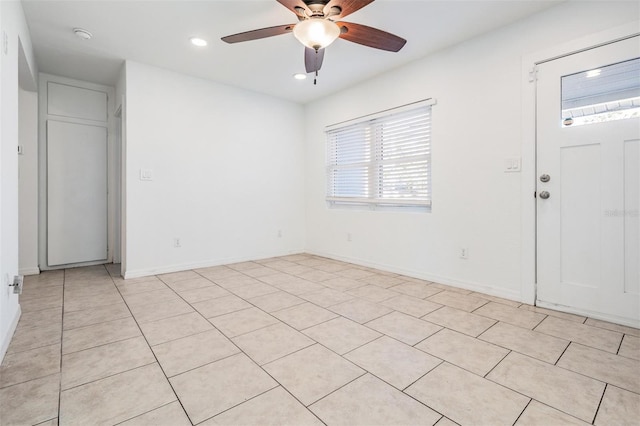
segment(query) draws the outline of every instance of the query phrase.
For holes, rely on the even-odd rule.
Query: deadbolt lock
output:
[[[550,181],[550,176],[547,174],[542,174],[539,179],[540,179],[541,182],[545,183]]]

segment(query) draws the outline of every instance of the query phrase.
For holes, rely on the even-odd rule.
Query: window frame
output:
[[[330,208],[346,208],[380,210],[408,210],[431,211],[432,202],[431,155],[432,139],[431,135],[432,117],[432,106],[437,104],[435,99],[430,98],[331,125],[325,127],[326,145],[325,173],[326,193],[325,200]],[[426,123],[418,131],[417,136],[426,138],[423,144],[414,146],[424,149],[425,153],[415,156],[400,156],[391,161],[384,160],[381,156],[384,151],[384,137],[379,133],[374,135],[372,129],[382,128],[386,125],[390,127],[392,118],[403,116],[412,111],[416,111],[416,117],[426,116]],[[416,197],[400,197],[396,198],[384,196],[385,186],[385,180],[380,181],[383,173],[382,166],[387,165],[394,167],[410,166],[421,167],[420,162],[424,163],[426,169],[419,181],[424,181],[424,197],[418,193]],[[331,136],[341,131],[345,132],[350,129],[356,131],[361,128],[367,128],[369,135],[367,144],[367,135],[356,142],[363,146],[358,148],[369,151],[364,156],[369,158],[365,161],[339,164],[335,153],[336,149]],[[361,196],[336,196],[331,175],[335,174],[336,170],[346,170],[350,167],[360,167],[362,176],[366,176],[366,184],[360,182],[361,189],[366,186],[366,193]],[[393,147],[393,142],[387,142],[387,146]],[[403,171],[407,176],[412,174],[408,171]],[[421,129],[425,135],[418,134]],[[349,145],[345,142],[342,148]],[[332,146],[334,152],[332,156]]]

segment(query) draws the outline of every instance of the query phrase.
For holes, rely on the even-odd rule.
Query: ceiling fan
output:
[[[393,52],[397,52],[405,45],[406,40],[393,34],[369,26],[339,20],[373,2],[375,0],[276,0],[281,4],[293,12],[296,16],[299,22],[294,24],[276,26],[249,31],[223,37],[222,40],[228,43],[236,43],[259,39],[293,32],[295,37],[305,46],[304,60],[307,73],[316,72],[316,77],[324,59],[324,48],[339,38],[370,47]]]

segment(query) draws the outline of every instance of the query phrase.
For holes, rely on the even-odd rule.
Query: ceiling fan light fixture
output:
[[[317,50],[327,47],[340,36],[341,31],[338,25],[332,21],[319,18],[310,18],[296,24],[293,30],[294,35],[301,43],[307,47]]]

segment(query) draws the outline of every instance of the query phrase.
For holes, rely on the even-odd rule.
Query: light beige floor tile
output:
[[[402,278],[395,276],[386,275],[378,273],[374,275],[366,277],[361,279],[361,281],[366,283],[375,285],[379,287],[385,288],[389,288],[399,284],[403,282]]]
[[[405,390],[405,392],[442,414],[456,422],[463,425],[509,425],[513,424],[529,402],[529,399],[515,392],[460,368],[444,362]]]
[[[347,293],[355,297],[366,299],[372,302],[381,302],[388,299],[398,296],[398,293],[393,291],[382,288],[381,287],[369,284],[349,291]]]
[[[311,410],[327,424],[338,425],[433,425],[440,419],[441,415],[371,375],[367,374],[350,383],[314,404],[310,406]]]
[[[189,290],[184,291],[180,291],[179,294],[184,300],[191,304],[207,300],[214,299],[232,294],[230,292],[217,285],[213,284],[213,285],[205,287]]]
[[[261,267],[261,264],[251,261],[248,261],[244,262],[239,262],[231,264],[225,265],[230,268],[238,271],[242,271]]]
[[[321,270],[327,272],[335,273],[349,268],[349,265],[341,262],[330,262],[332,261],[327,262],[319,261],[322,262],[314,266],[315,269]],[[315,260],[311,260],[309,261],[313,261]]]
[[[476,337],[485,331],[490,327],[496,323],[496,321],[477,315],[446,306],[442,308],[426,315],[422,319],[439,325],[471,336]]]
[[[242,349],[242,351],[260,365],[270,362],[296,351],[316,343],[303,334],[282,323],[278,323],[237,337],[231,340]]]
[[[300,278],[285,273],[277,272],[277,273],[264,276],[258,280],[244,275],[240,277],[233,277],[228,279],[222,280],[224,282],[219,282],[216,280],[217,283],[226,288],[231,288],[245,285],[254,284],[258,282],[263,282],[277,287],[281,284],[295,282],[301,280]]]
[[[149,281],[158,281],[159,279],[153,275],[145,276],[125,279],[121,277],[113,277],[113,281],[117,287],[129,285],[130,284],[141,283]]]
[[[279,322],[278,320],[270,315],[256,308],[250,308],[239,311],[215,317],[208,319],[211,323],[229,338],[238,336]]]
[[[471,312],[488,303],[486,299],[458,293],[453,291],[443,291],[427,298],[426,300],[439,304],[448,306],[469,312]]]
[[[127,295],[147,292],[150,291],[164,290],[167,289],[167,285],[160,280],[155,277],[150,277],[152,278],[147,281],[132,283],[128,283],[125,281],[120,286],[119,284],[118,289],[122,295]]]
[[[332,273],[319,270],[312,269],[311,271],[300,273],[296,273],[295,275],[306,280],[313,282],[320,283],[327,280],[336,278],[338,276]],[[287,271],[291,274],[292,272]]]
[[[627,334],[624,337],[618,353],[619,355],[638,360],[640,360],[640,338],[635,337]]]
[[[65,425],[114,424],[127,420],[165,405],[177,399],[167,380],[156,363],[125,372],[61,392],[60,403],[60,424]]]
[[[574,322],[549,316],[538,325],[535,329],[536,331],[575,342],[581,344],[613,353],[617,353],[619,347],[623,336],[621,333]]]
[[[320,290],[326,288],[323,285],[304,280],[293,276],[294,280],[278,284],[271,284],[275,287],[281,290],[295,295],[299,295],[310,292]]]
[[[375,275],[375,273],[359,268],[347,268],[349,269],[344,269],[335,272],[335,274],[345,278],[356,279],[356,280]]]
[[[530,305],[526,304],[522,304],[519,308],[525,310],[540,313],[567,320],[580,323],[585,323],[586,317],[554,310]]]
[[[298,330],[302,330],[337,317],[335,313],[323,308],[317,306],[311,303],[305,303],[272,313],[274,316]]]
[[[520,302],[503,298],[489,295],[482,293],[476,292],[472,292],[470,295],[481,298],[498,303],[516,308],[517,308],[523,304]]]
[[[218,280],[222,281],[226,281],[228,279],[235,279],[240,278],[247,279],[248,277],[240,272],[234,270],[225,266],[216,266],[214,267],[199,269],[197,271],[200,275],[208,279],[213,281],[217,284],[229,289],[229,287],[222,284]]]
[[[389,337],[384,336],[346,354],[345,358],[390,384],[401,390],[405,388],[441,363],[439,359]]]
[[[431,287],[445,291],[453,292],[465,295],[469,295],[474,292],[470,290],[465,289],[458,287],[442,284],[434,282],[427,282],[429,283]],[[412,279],[412,281],[417,282],[425,282],[424,280],[414,279]]]
[[[265,276],[274,274],[278,273],[278,271],[267,267],[261,266],[247,270],[241,272],[249,277],[256,278],[260,278]]]
[[[49,297],[20,299],[20,303],[21,311],[26,313],[31,312],[44,310],[59,307],[63,305],[63,299],[61,294]]]
[[[419,318],[442,307],[442,305],[425,300],[405,295],[400,295],[381,302],[380,304],[388,307],[400,312]]]
[[[0,424],[4,426],[33,425],[58,417],[59,383],[60,378],[58,374],[53,374],[42,378],[0,389]]]
[[[514,326],[506,323],[499,322],[478,337],[480,339],[552,364],[555,364],[569,344],[569,341],[534,331]]]
[[[144,338],[142,336],[108,344],[65,355],[62,358],[62,367],[61,388],[64,390],[146,365],[154,363],[155,359]]]
[[[203,277],[199,277],[173,282],[167,284],[170,288],[179,293],[181,292],[198,289],[202,288],[217,285],[212,281]]]
[[[113,292],[106,294],[101,294],[97,295],[95,294],[79,297],[68,297],[65,294],[64,310],[64,314],[76,311],[91,309],[103,306],[122,303],[123,299],[113,285]]]
[[[194,312],[174,317],[166,318],[161,320],[140,324],[140,327],[150,346],[152,346],[213,329],[212,325],[198,313]]]
[[[263,366],[268,373],[305,405],[309,405],[365,373],[362,369],[319,345],[314,345]]]
[[[59,307],[26,313],[22,312],[18,325],[18,329],[25,330],[28,328],[37,327],[52,326],[56,324],[62,324],[62,306]]]
[[[595,379],[612,384],[620,388],[631,391],[636,393],[640,393],[640,361],[623,357],[603,351],[584,346],[576,343],[572,343],[563,354],[557,364],[559,366]]]
[[[334,305],[353,299],[354,297],[348,294],[341,291],[330,288],[324,288],[324,289],[311,292],[300,295],[300,297],[317,305],[326,308],[330,306]]]
[[[18,327],[15,332],[6,353],[14,353],[49,346],[53,344],[60,343],[62,332],[62,324],[55,322],[49,326],[22,328]]]
[[[596,417],[594,424],[598,426],[630,425],[640,419],[640,395],[620,389],[614,386],[608,385]]]
[[[517,308],[494,302],[491,302],[473,311],[473,313],[524,328],[531,329],[535,328],[541,321],[545,319],[546,315],[534,312],[522,310]]]
[[[117,288],[111,280],[109,279],[102,281],[86,281],[76,284],[65,283],[64,288],[64,293],[65,303],[78,302],[85,299],[85,303],[90,303],[91,301],[86,299],[97,299],[95,302],[101,302],[101,299],[112,297],[119,295]]]
[[[405,282],[389,288],[391,290],[410,296],[422,299],[429,297],[441,292],[443,290],[426,283],[410,282]]]
[[[555,425],[578,426],[587,426],[588,424],[574,417],[543,404],[539,403],[538,401],[532,400],[518,420],[515,425],[518,426],[548,426]]]
[[[53,345],[17,353],[12,353],[6,354],[0,368],[0,388],[2,388],[31,380],[40,378],[60,372],[61,345],[59,343]]]
[[[297,266],[297,264],[296,263],[280,259],[281,258],[277,258],[270,261],[263,261],[261,264],[270,268],[278,270],[285,270],[292,267]]]
[[[593,420],[604,390],[604,383],[514,352],[511,352],[498,366],[487,375],[489,379],[559,410],[579,418],[589,423]]]
[[[183,300],[179,298],[173,299],[153,304],[136,306],[131,307],[131,311],[139,324],[177,316],[195,311],[193,308]]]
[[[72,329],[114,320],[127,318],[131,317],[131,313],[125,303],[121,301],[120,303],[97,307],[90,309],[72,312],[68,312],[64,314],[63,330],[70,330]]]
[[[267,312],[273,312],[284,309],[304,303],[304,300],[294,295],[282,291],[278,291],[274,293],[271,293],[249,299],[249,302],[254,305]]]
[[[200,276],[199,274],[193,271],[182,271],[178,272],[170,273],[158,275],[159,279],[168,284],[189,279],[199,278]]]
[[[152,348],[162,368],[167,376],[171,377],[189,370],[195,369],[204,365],[231,356],[241,351],[228,339],[218,331],[214,329],[212,330],[203,332],[157,345]]]
[[[262,283],[258,283],[254,284],[242,286],[232,288],[230,291],[242,298],[247,299],[264,295],[277,292],[279,291],[279,289],[270,285]]]
[[[193,423],[197,424],[224,411],[277,386],[275,381],[247,357],[243,354],[238,354],[173,377],[170,380],[182,404]]]
[[[58,419],[56,416],[56,418],[45,421],[46,422],[39,423],[35,426],[58,426]]]
[[[441,330],[441,327],[414,317],[398,312],[394,312],[367,323],[365,325],[380,332],[403,342],[409,345],[414,345]]]
[[[278,387],[267,392],[237,406],[201,424],[201,426],[226,425],[230,426],[245,425],[275,426],[286,425],[294,425],[298,426],[315,425],[321,426],[322,424],[313,414],[281,387]]]
[[[210,318],[231,313],[249,308],[253,308],[251,304],[234,295],[230,295],[215,299],[194,303],[193,307],[205,317]]]
[[[591,318],[588,318],[585,322],[585,324],[609,330],[631,335],[636,337],[640,337],[640,329],[604,321]]]
[[[60,285],[56,286],[46,286],[42,287],[34,286],[28,286],[24,285],[22,293],[19,297],[19,299],[21,306],[24,301],[45,298],[58,298],[62,301],[63,291],[63,286]],[[57,303],[55,307],[60,306]]]
[[[464,369],[479,375],[484,376],[502,360],[509,352],[508,350],[448,329],[444,329],[416,345],[415,347],[432,355]]]
[[[340,354],[344,354],[356,348],[380,337],[381,334],[357,323],[342,317],[339,317],[309,328],[303,331],[306,335],[330,349]]]
[[[131,318],[126,318],[74,329],[65,331],[62,340],[63,355],[98,346],[139,336],[141,333],[135,321]]]
[[[344,277],[339,277],[329,280],[323,281],[322,285],[340,291],[347,291],[367,285],[366,283],[352,279]]]
[[[443,416],[436,424],[435,426],[456,426],[459,425],[446,417]]]
[[[138,416],[119,424],[119,426],[159,426],[163,425],[170,426],[191,426],[191,423],[178,401],[175,401],[156,409]]]
[[[385,315],[393,311],[392,309],[363,299],[353,299],[330,307],[331,310],[345,317],[362,324]]]
[[[140,307],[146,305],[158,304],[164,302],[175,300],[179,300],[181,298],[172,290],[168,288],[159,290],[136,294],[124,295],[123,296],[127,304],[132,310]]]

